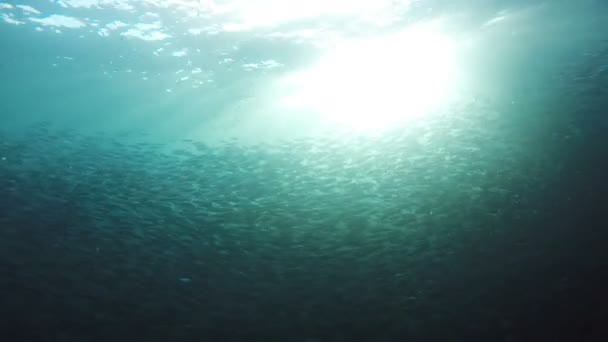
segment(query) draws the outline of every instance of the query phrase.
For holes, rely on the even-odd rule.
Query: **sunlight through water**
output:
[[[430,24],[415,26],[391,35],[345,42],[329,53],[310,69],[293,73],[286,77],[285,81],[291,91],[281,101],[286,107],[305,109],[320,115],[323,120],[358,131],[382,131],[393,125],[417,118],[437,108],[448,96],[454,80],[454,42]]]

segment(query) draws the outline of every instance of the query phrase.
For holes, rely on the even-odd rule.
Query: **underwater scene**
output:
[[[318,342],[367,341],[608,341],[608,2],[597,0],[307,0],[0,0],[0,341],[285,341]]]

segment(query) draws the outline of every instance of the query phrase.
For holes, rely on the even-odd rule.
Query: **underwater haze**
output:
[[[597,0],[325,0],[292,1],[286,0],[0,0],[0,335],[3,341],[268,341],[334,342],[349,341],[608,341],[608,97],[608,2]]]

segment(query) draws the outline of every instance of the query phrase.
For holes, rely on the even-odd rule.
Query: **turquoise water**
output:
[[[23,341],[229,341],[448,341],[601,340],[600,290],[605,282],[604,213],[605,131],[608,9],[601,1],[404,1],[350,2],[61,0],[62,1],[0,1],[0,284],[7,335]],[[570,320],[583,316],[585,325]]]

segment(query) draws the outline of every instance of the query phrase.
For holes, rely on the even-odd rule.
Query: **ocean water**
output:
[[[608,7],[604,1],[307,1],[65,0],[47,1],[0,1],[0,336],[7,341],[605,341],[608,335],[608,247],[608,151]]]

